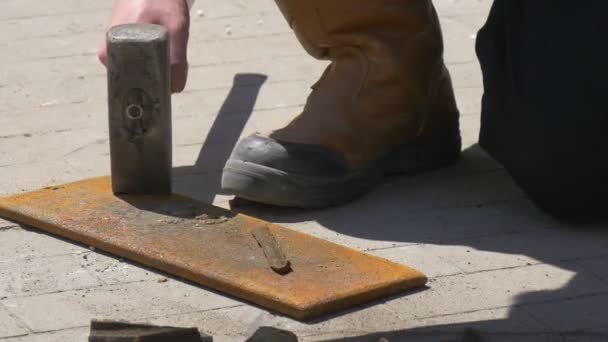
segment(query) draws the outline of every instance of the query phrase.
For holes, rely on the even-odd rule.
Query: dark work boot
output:
[[[224,169],[222,186],[225,191],[242,198],[273,205],[307,208],[325,207],[349,201],[367,192],[387,174],[410,174],[445,166],[457,160],[461,147],[457,109],[449,74],[444,64],[442,35],[435,9],[430,0],[275,0],[302,44],[313,57],[332,61],[323,75],[314,86],[302,113],[285,127],[265,135],[253,135],[240,141]]]

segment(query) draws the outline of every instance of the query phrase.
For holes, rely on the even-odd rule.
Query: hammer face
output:
[[[167,194],[171,192],[172,145],[171,126],[171,90],[168,33],[162,26],[146,24],[130,24],[113,27],[107,34],[107,52],[109,125],[112,179],[112,187],[115,194]]]

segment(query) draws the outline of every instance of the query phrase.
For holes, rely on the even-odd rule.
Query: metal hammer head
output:
[[[161,26],[149,24],[130,24],[117,26],[110,29],[107,35],[107,57],[109,126],[112,179],[112,186],[114,194],[171,194],[172,145],[171,124],[171,87],[168,31]]]

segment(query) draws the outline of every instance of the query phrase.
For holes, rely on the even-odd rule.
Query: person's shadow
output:
[[[582,267],[577,260],[588,257],[608,256],[608,230],[595,227],[576,227],[558,222],[545,215],[534,207],[512,181],[507,173],[475,144],[463,152],[461,160],[455,165],[444,169],[415,176],[389,178],[370,194],[343,206],[321,210],[303,210],[272,207],[239,200],[233,202],[232,210],[277,223],[289,223],[304,231],[312,226],[316,235],[331,240],[339,233],[342,239],[348,239],[356,246],[356,239],[366,239],[365,246],[375,245],[379,247],[424,244],[442,246],[462,246],[479,251],[524,257],[533,261],[530,265],[511,265],[523,268],[529,267],[530,277],[538,276],[534,267],[545,265],[572,272],[573,276],[564,287],[548,290],[522,291],[511,299],[508,318],[476,321],[464,324],[446,324],[417,329],[366,334],[364,330],[357,333],[361,336],[340,340],[349,341],[377,341],[382,335],[393,341],[407,341],[408,336],[431,335],[451,336],[457,341],[464,330],[470,327],[515,341],[515,337],[526,337],[528,341],[546,340],[550,336],[565,336],[569,333],[585,334],[597,326],[597,318],[589,320],[588,312],[602,312],[608,303],[608,295],[598,300],[591,300],[584,306],[569,305],[569,299],[608,293],[608,280]],[[236,75],[234,86],[222,107],[194,166],[175,169],[177,192],[210,202],[219,191],[221,171],[253,110],[257,95],[266,78],[261,74]],[[526,334],[513,335],[514,322],[529,319],[540,312],[533,306],[542,304],[558,314],[534,318],[543,329],[530,331]],[[376,302],[398,305],[401,296],[391,300]],[[561,326],[557,323],[569,317],[573,321],[569,324]],[[417,295],[424,295],[433,290],[433,282],[428,290]],[[309,221],[316,221],[319,225],[306,225]],[[608,335],[593,335],[608,340]],[[239,108],[238,113],[225,108]],[[459,276],[469,273],[465,268]],[[457,314],[443,311],[442,315]],[[471,298],[464,293],[461,298]]]
[[[414,296],[432,296],[435,281],[449,283],[449,277],[455,282],[466,282],[469,274],[497,271],[506,275],[510,268],[520,267],[513,272],[525,278],[526,286],[544,290],[521,290],[516,283],[505,290],[520,294],[511,296],[498,292],[497,297],[510,298],[507,318],[475,321],[459,324],[442,324],[419,328],[366,334],[364,329],[357,337],[339,339],[335,341],[377,341],[384,336],[390,341],[406,341],[427,336],[432,341],[491,341],[484,339],[462,339],[463,333],[468,328],[478,329],[483,336],[506,341],[560,341],[567,337],[574,341],[592,337],[594,341],[608,341],[608,330],[597,331],[602,319],[608,325],[605,309],[608,304],[608,279],[587,269],[579,260],[608,257],[608,231],[606,223],[584,226],[574,226],[559,222],[541,212],[529,202],[504,170],[476,145],[465,150],[459,163],[448,168],[412,177],[398,177],[389,179],[370,194],[344,206],[313,211],[268,207],[245,201],[236,201],[233,210],[274,222],[294,224],[299,230],[313,229],[315,234],[339,243],[344,239],[363,250],[371,245],[380,250],[393,245],[419,244],[457,247],[462,251],[468,249],[478,252],[481,259],[488,253],[512,264],[492,266],[490,260],[465,259],[471,264],[460,273],[443,279],[432,279],[428,289]],[[444,288],[437,291],[449,292],[452,303],[461,303],[463,311],[481,311],[494,309],[490,303],[486,308],[474,294],[487,295],[488,291],[480,290],[483,286],[495,286],[488,279],[472,285],[472,289],[455,286],[453,290]],[[417,299],[412,303],[407,295],[376,303],[390,306],[399,313],[399,305],[439,305],[433,311],[442,309],[443,303],[431,300]],[[445,305],[446,312],[435,312],[432,317],[462,314],[457,305]],[[567,282],[556,279],[545,281],[547,277],[559,277],[567,272],[573,274]],[[367,240],[358,246],[357,238]],[[458,258],[458,254],[439,256]],[[472,275],[469,279],[482,279],[483,277]],[[408,264],[406,256],[400,262]],[[564,284],[561,288],[555,288],[556,284]],[[432,260],[438,260],[432,255],[427,256]],[[312,220],[319,224],[307,224]],[[339,239],[334,232],[341,233]],[[494,302],[490,295],[488,302]],[[558,269],[552,274],[544,274]]]

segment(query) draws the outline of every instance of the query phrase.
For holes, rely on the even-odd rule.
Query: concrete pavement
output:
[[[337,338],[355,341],[375,340],[383,334],[404,341],[436,341],[454,339],[468,326],[492,335],[495,341],[608,341],[608,230],[595,227],[571,227],[548,218],[533,207],[500,166],[477,147],[482,80],[474,52],[475,35],[487,16],[490,0],[436,0],[446,40],[446,60],[453,77],[462,117],[461,124],[465,144],[462,162],[447,169],[415,177],[390,179],[368,196],[342,207],[311,212],[244,205],[237,209],[320,237],[421,269],[431,277],[429,288],[307,324],[281,317],[217,293],[170,278],[168,282],[159,282],[163,275],[0,219],[0,341],[85,341],[91,318],[111,318],[168,325],[195,326],[223,341],[241,341],[260,326],[269,325],[296,332],[304,340],[314,341]],[[110,9],[111,0],[0,0],[0,128],[0,196],[109,173],[105,70],[94,59]],[[191,75],[186,93],[174,97],[175,191],[226,207],[230,196],[217,195],[221,170],[238,137],[257,131],[265,131],[288,122],[303,105],[309,87],[322,71],[326,63],[314,61],[303,52],[271,0],[198,0],[192,13]]]

